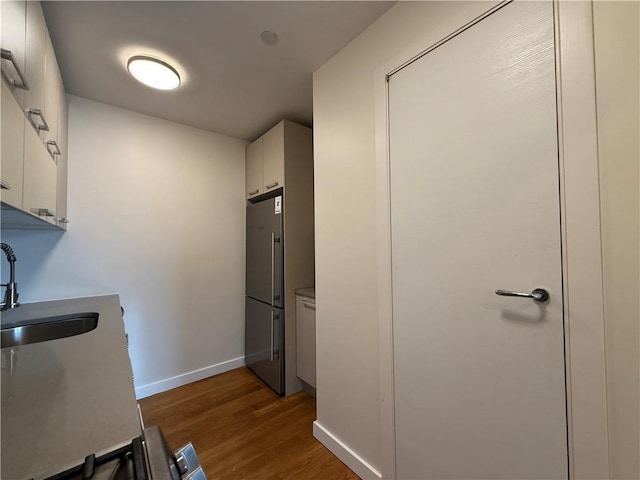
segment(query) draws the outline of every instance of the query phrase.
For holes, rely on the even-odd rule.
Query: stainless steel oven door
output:
[[[200,466],[198,457],[192,444],[190,443],[179,449],[174,454],[171,450],[159,427],[154,426],[144,428],[143,433],[145,447],[147,455],[148,469],[150,476],[150,480],[179,480],[183,479],[206,480],[204,472]]]
[[[152,426],[144,429],[143,434],[150,476],[151,480],[181,480],[181,475],[172,452],[158,426]]]

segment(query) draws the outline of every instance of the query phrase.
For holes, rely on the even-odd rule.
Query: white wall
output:
[[[317,329],[317,419],[322,427],[371,467],[368,476],[374,476],[382,464],[379,368],[379,307],[377,299],[376,186],[374,74],[382,65],[417,43],[425,47],[444,37],[491,7],[495,2],[400,2],[322,67],[314,73],[314,143]]]
[[[376,180],[374,76],[377,69],[404,51],[427,47],[490,8],[493,2],[400,2],[323,66],[314,73],[314,119],[317,334],[317,422],[334,437],[333,450],[361,457],[359,463],[368,463],[371,477],[380,469],[383,457],[380,407],[378,306],[376,254]],[[601,148],[605,304],[607,320],[607,370],[612,472],[625,478],[637,478],[638,399],[637,394],[638,338],[638,118],[638,60],[637,23],[633,34],[633,19],[637,20],[637,2],[629,2],[623,29],[604,42],[596,66],[598,73],[598,96],[606,91],[611,97],[598,99],[598,114]],[[596,4],[596,27],[611,34],[619,29],[615,16],[601,15]],[[612,55],[617,48],[622,48],[621,56]],[[623,76],[618,70],[626,65]]]
[[[639,219],[640,213],[639,190],[640,126],[640,40],[639,36],[640,6],[639,2],[611,2],[599,1],[594,3],[594,40],[595,52],[602,229],[607,385],[611,479],[640,479],[640,364],[639,343],[640,339],[639,268],[640,254]]]
[[[189,380],[242,364],[244,352],[244,147],[244,141],[70,96],[68,216],[71,222],[66,233],[46,232],[2,232],[2,240],[13,247],[17,256],[17,278],[21,301],[25,302],[117,292],[126,312],[124,318],[129,337],[130,352],[138,395],[146,395]],[[200,369],[206,369],[165,383],[171,377],[185,375]]]

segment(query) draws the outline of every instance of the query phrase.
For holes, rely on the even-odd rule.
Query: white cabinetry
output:
[[[284,186],[285,180],[285,151],[284,147],[285,139],[285,123],[294,125],[289,122],[283,120],[263,135],[263,175],[264,191],[266,192]]]
[[[297,357],[297,373],[298,377],[312,387],[316,389],[316,342],[315,299],[304,296],[296,295],[296,301]]]
[[[52,157],[57,161],[60,154],[59,141],[59,127],[60,119],[59,115],[64,98],[61,96],[62,82],[54,50],[48,33],[46,37],[45,62],[45,86],[44,109],[48,123],[49,129],[45,134],[45,142],[47,149]]]
[[[252,198],[264,193],[283,187],[285,183],[285,138],[296,133],[289,133],[298,128],[307,128],[285,120],[283,120],[248,146],[246,152],[246,192],[247,198]]]
[[[23,210],[33,214],[50,223],[55,223],[56,211],[56,198],[57,172],[56,165],[40,141],[34,129],[25,128],[24,168]]]
[[[32,1],[5,1],[0,3],[2,42],[2,171],[2,228],[48,228],[54,224],[64,229],[66,218],[66,165],[68,112],[64,87],[40,2]]]
[[[0,142],[1,146],[1,161],[0,170],[2,190],[0,196],[1,201],[16,208],[22,208],[24,143],[25,121],[24,114],[17,102],[13,101],[9,88],[5,82],[0,82],[1,130]]]
[[[261,194],[263,191],[263,138],[261,137],[246,147],[246,189],[247,199]]]
[[[7,0],[0,2],[1,33],[2,59],[2,75],[6,79],[9,90],[12,93],[21,109],[24,109],[25,91],[26,84],[25,75],[25,50],[26,8],[26,1]]]
[[[25,95],[25,113],[43,141],[47,140],[45,134],[48,127],[48,120],[45,105],[45,58],[47,29],[40,2],[28,1],[26,9],[26,66],[25,73],[29,87]]]
[[[66,230],[68,221],[67,216],[67,179],[68,171],[67,167],[68,161],[68,105],[61,79],[60,79],[59,86],[60,89],[59,93],[61,101],[58,116],[58,145],[60,152],[57,165],[56,212],[56,225]]]

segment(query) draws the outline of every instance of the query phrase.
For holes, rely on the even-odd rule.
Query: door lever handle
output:
[[[521,297],[524,298],[531,298],[535,301],[540,303],[545,302],[550,298],[548,291],[542,288],[536,288],[530,293],[525,293],[506,290],[496,290],[495,293],[500,296]]]

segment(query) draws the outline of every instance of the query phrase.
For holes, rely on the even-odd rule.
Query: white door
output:
[[[554,479],[568,476],[560,224],[553,11],[551,2],[517,2],[508,4],[389,77],[390,170],[396,457],[398,479]],[[541,303],[530,298],[497,296],[496,289],[528,293],[539,287],[549,292],[550,300]]]

